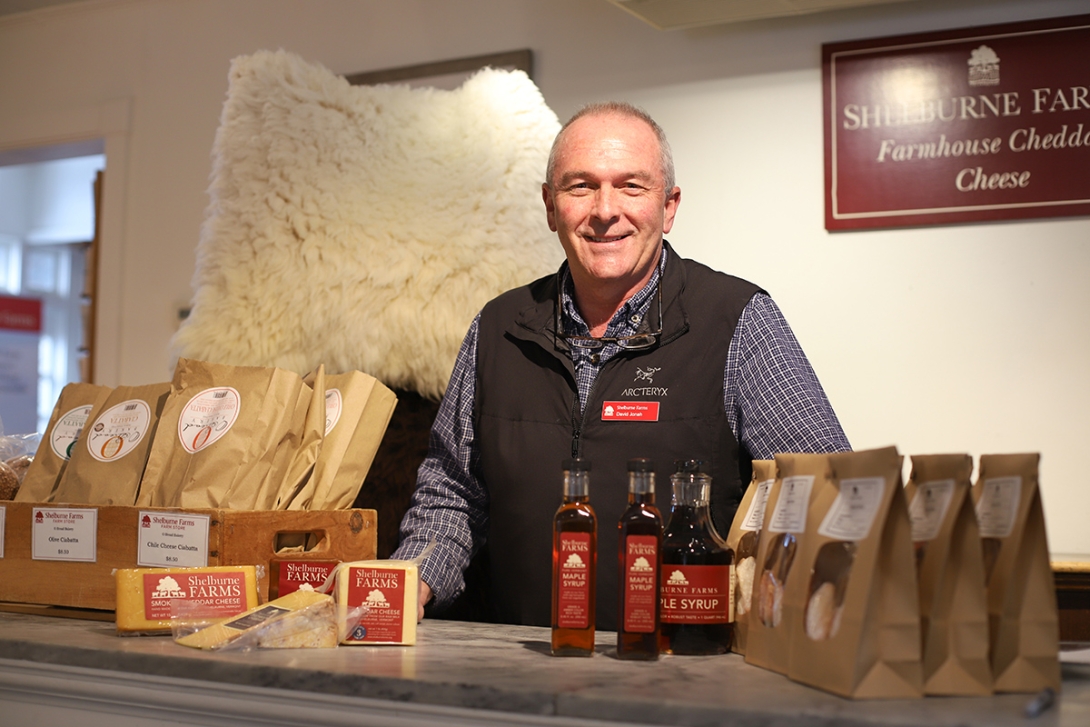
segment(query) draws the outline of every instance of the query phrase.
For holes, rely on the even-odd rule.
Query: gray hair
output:
[[[624,102],[610,101],[590,104],[581,108],[563,125],[554,140],[549,154],[546,172],[546,184],[552,185],[558,148],[567,129],[576,121],[587,116],[596,116],[617,115],[641,120],[649,126],[656,136],[659,145],[660,165],[663,173],[665,190],[668,195],[675,185],[675,172],[671,148],[663,129],[647,112],[631,104]]]

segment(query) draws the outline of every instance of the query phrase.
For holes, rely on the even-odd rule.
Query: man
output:
[[[551,521],[561,496],[561,461],[577,455],[592,460],[590,499],[599,517],[597,626],[616,629],[618,576],[616,523],[627,502],[626,460],[649,456],[659,465],[658,495],[664,514],[669,508],[669,474],[675,459],[701,459],[711,467],[713,524],[725,535],[749,477],[752,460],[783,452],[848,450],[849,444],[808,362],[774,302],[756,286],[678,257],[662,237],[671,230],[680,201],[670,150],[662,130],[647,114],[629,105],[610,103],[583,108],[560,130],[550,155],[542,196],[550,229],[557,233],[567,259],[558,273],[504,294],[488,304],[469,328],[432,432],[429,454],[419,471],[417,491],[401,526],[402,543],[394,557],[412,558],[434,538],[437,549],[422,563],[421,608],[434,596],[433,610],[440,616],[465,590],[463,573],[476,553],[484,583],[471,588],[488,612],[477,616],[500,622],[550,625]]]

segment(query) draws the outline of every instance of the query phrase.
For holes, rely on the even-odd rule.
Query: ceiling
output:
[[[833,9],[909,1],[905,0],[604,0],[640,18],[659,30],[668,30],[818,12]],[[36,10],[48,7],[92,0],[0,0],[0,16]]]
[[[903,2],[908,0],[606,0],[638,17],[659,30],[671,30],[718,24],[813,13],[835,9]]]

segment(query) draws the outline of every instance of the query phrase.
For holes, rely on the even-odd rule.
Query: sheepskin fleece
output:
[[[236,365],[276,366],[304,374],[323,362],[330,373],[361,370],[392,386],[436,398],[444,392],[461,341],[474,315],[491,297],[556,269],[563,251],[547,225],[540,192],[549,148],[560,124],[525,73],[485,69],[452,91],[402,86],[352,86],[343,78],[290,52],[258,52],[232,61],[228,93],[214,145],[210,200],[198,247],[192,312],[173,338],[171,355]]]

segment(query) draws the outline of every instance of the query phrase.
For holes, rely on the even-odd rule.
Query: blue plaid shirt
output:
[[[449,605],[464,589],[463,571],[484,541],[488,524],[488,494],[482,482],[478,444],[473,420],[479,316],[472,323],[460,349],[454,369],[431,432],[428,455],[420,467],[412,504],[401,524],[401,543],[392,558],[412,559],[434,538],[437,549],[421,564],[421,577],[432,588],[437,608]],[[771,459],[777,452],[826,452],[850,450],[849,442],[810,364],[778,307],[769,296],[757,293],[744,308],[729,348],[724,370],[724,405],[726,417],[737,440],[754,459]],[[665,254],[648,284],[624,303],[611,320],[604,336],[619,337],[635,334],[651,303],[666,260]],[[594,350],[571,347],[581,407],[600,369],[621,350],[615,343]],[[566,270],[562,278],[562,324],[568,335],[590,335],[574,301],[574,287]]]

